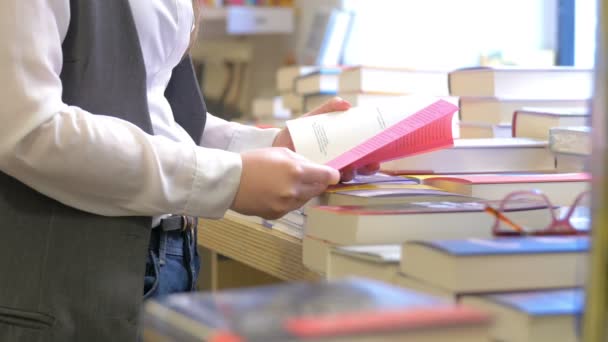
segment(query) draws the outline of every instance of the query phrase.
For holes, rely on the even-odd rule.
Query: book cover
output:
[[[490,239],[478,239],[480,238],[457,240],[446,240],[424,241],[411,242],[409,243],[425,245],[451,255],[458,256],[491,255],[537,254],[564,253],[576,253],[587,252],[589,249],[589,239],[587,236],[565,237],[509,237]]]
[[[353,215],[357,216],[366,215],[396,215],[419,214],[430,214],[437,215],[449,213],[484,212],[487,204],[495,207],[499,205],[501,201],[490,201],[478,200],[480,201],[464,202],[441,201],[435,202],[417,202],[398,204],[355,206],[319,206],[315,207],[316,210],[330,212],[340,215]],[[508,211],[511,212],[541,209],[547,208],[547,204],[543,202],[534,200],[528,201],[520,201],[516,204],[511,205]]]
[[[510,341],[533,342],[541,341],[562,342],[571,342],[580,341],[583,311],[583,305],[585,298],[584,289],[577,287],[568,287],[559,289],[525,290],[518,292],[511,292],[480,295],[465,295],[461,297],[460,302],[465,305],[493,314],[495,320],[490,334],[493,341]]]
[[[473,184],[496,184],[519,183],[532,183],[555,182],[569,182],[590,181],[592,176],[588,173],[556,173],[552,174],[526,173],[512,173],[510,174],[486,174],[454,176],[434,176],[426,178],[424,182],[428,184],[432,184],[436,181],[448,181],[456,183]]]
[[[335,194],[347,196],[351,196],[365,198],[401,197],[425,197],[429,196],[446,197],[459,197],[464,197],[470,199],[470,197],[444,191],[430,186],[420,185],[381,184],[357,186],[356,188],[355,186],[338,190],[332,190],[327,194]]]
[[[542,291],[518,292],[514,293],[496,294],[485,296],[489,300],[525,313],[532,316],[576,315],[581,314],[583,309],[584,297],[584,291],[579,288],[566,289]]]

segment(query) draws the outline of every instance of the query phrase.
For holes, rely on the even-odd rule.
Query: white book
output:
[[[323,276],[327,274],[329,254],[330,248],[335,245],[333,243],[305,235],[302,241],[302,262],[304,266],[317,273]]]
[[[475,293],[570,287],[583,285],[585,278],[585,260],[589,251],[589,236],[552,237],[506,237],[486,239],[471,238],[467,239],[420,241],[409,241],[404,244],[400,269],[402,273],[430,284],[457,293]]]
[[[516,99],[587,99],[592,97],[592,79],[593,73],[591,69],[580,69],[571,67],[535,68],[503,67],[499,68],[481,67],[454,70],[449,73],[449,79],[450,95],[457,96],[477,96],[498,97]]]
[[[414,93],[441,96],[446,96],[449,94],[448,87],[448,72],[436,70],[422,70],[360,66],[347,69],[340,75],[339,86],[339,92],[362,92],[379,93],[402,94],[410,94]]]
[[[512,135],[512,124],[491,124],[480,122],[469,122],[461,121],[458,123],[459,131],[459,137],[462,139],[474,139],[497,138],[510,138]]]
[[[589,156],[591,153],[591,128],[587,126],[577,126],[573,127],[559,127],[551,129],[549,135],[549,148],[555,153],[571,154],[585,156]]]
[[[452,148],[444,149],[394,160],[381,164],[381,171],[394,174],[447,173],[489,173],[512,172],[551,172],[555,170],[555,160],[553,155],[547,147],[547,142],[524,138],[496,138],[492,139],[456,139]]]
[[[476,122],[496,125],[501,124],[511,124],[514,112],[519,109],[525,107],[533,108],[538,107],[549,107],[553,108],[574,107],[583,107],[588,105],[588,99],[516,99],[492,97],[464,96],[459,98],[460,116],[461,121],[468,122]]]
[[[488,238],[492,236],[492,227],[495,221],[494,217],[485,211],[487,203],[495,207],[498,203],[479,200],[468,202],[417,202],[392,205],[348,206],[323,206],[313,207],[308,210],[305,228],[306,235],[335,245],[393,244],[413,240],[451,239],[459,239],[471,237]],[[538,226],[546,223],[546,203],[520,203],[521,207],[517,210],[513,207],[508,213],[512,219],[528,226]]]
[[[295,79],[294,84],[294,92],[299,95],[320,94],[318,93],[336,94],[338,87],[338,79],[341,69],[339,68],[322,68],[312,73],[303,75]]]
[[[401,247],[398,243],[393,245],[375,245],[353,246],[336,246],[330,249],[328,261],[327,276],[328,279],[338,279],[351,276],[363,277],[389,283],[394,283],[399,266],[399,262],[401,257]]]

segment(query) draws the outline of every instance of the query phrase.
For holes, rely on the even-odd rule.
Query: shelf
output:
[[[294,13],[293,8],[287,7],[266,7],[244,6],[230,6],[222,8],[203,8],[202,15],[201,34],[205,36],[240,35],[283,34],[291,34],[294,30]]]

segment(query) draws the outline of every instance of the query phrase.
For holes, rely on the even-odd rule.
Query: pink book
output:
[[[378,163],[453,146],[452,125],[452,118],[458,107],[446,101],[425,97],[409,97],[403,99],[399,106],[381,107],[356,107],[344,112],[338,112],[312,116],[289,121],[287,123],[296,151],[311,160],[339,169],[352,165],[356,167],[371,163]]]

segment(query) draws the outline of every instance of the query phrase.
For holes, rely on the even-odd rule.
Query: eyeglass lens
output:
[[[542,195],[532,192],[523,192],[509,196],[502,202],[501,209],[502,214],[514,223],[524,229],[524,231],[529,232],[546,229],[552,225],[554,218],[553,208]],[[504,222],[499,220],[499,231],[511,231],[514,229]],[[520,210],[523,208],[533,206],[540,208],[533,210]]]

